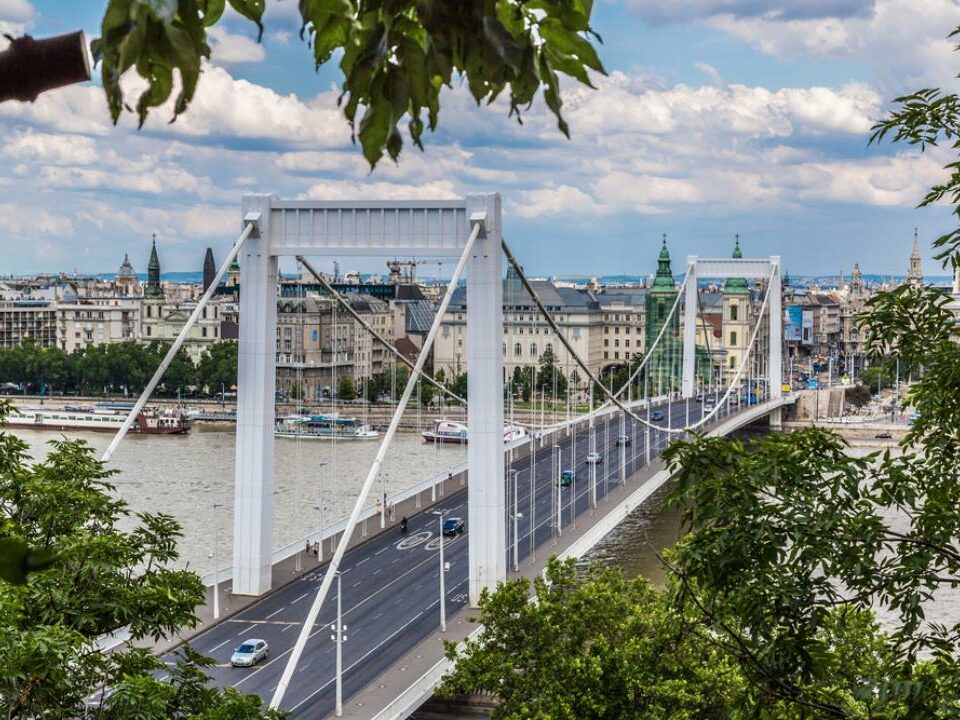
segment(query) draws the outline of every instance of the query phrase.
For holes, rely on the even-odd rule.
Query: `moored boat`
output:
[[[291,415],[277,419],[274,434],[278,437],[285,437],[315,439],[327,439],[368,440],[380,437],[380,433],[356,418],[341,417],[334,415]]]
[[[60,408],[30,407],[14,407],[5,419],[6,427],[48,430],[79,430],[101,432],[115,432],[121,428],[129,412],[129,409],[105,406],[90,408],[66,406]],[[181,434],[189,431],[189,420],[177,411],[144,407],[141,411],[130,428],[131,432],[147,434]]]

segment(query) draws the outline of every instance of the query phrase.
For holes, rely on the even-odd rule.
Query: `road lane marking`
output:
[[[231,642],[230,641],[229,639],[222,642],[208,651],[206,651],[212,653],[214,652],[225,645],[226,645]]]
[[[290,603],[292,605],[307,597],[310,593],[303,593],[303,594],[294,600]]]
[[[256,629],[256,624],[252,624],[244,630],[241,630],[241,631],[237,633],[237,637],[243,636],[244,635],[255,629]]]
[[[265,619],[269,620],[271,618],[279,614],[285,610],[285,608],[281,607],[281,608],[274,612],[268,615],[267,615]]]

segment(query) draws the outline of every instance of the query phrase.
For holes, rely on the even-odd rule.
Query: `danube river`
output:
[[[181,556],[190,568],[202,574],[213,570],[213,547],[215,528],[219,525],[220,567],[229,566],[232,556],[235,434],[230,426],[217,432],[197,425],[189,435],[176,436],[127,435],[107,467],[118,472],[111,480],[119,495],[135,511],[161,512],[172,515],[182,524],[184,537],[180,543]],[[380,444],[379,440],[362,441],[297,440],[279,437],[275,444],[273,547],[279,548],[307,535],[318,526],[318,499],[322,489],[324,501],[324,522],[325,526],[348,515]],[[371,499],[393,493],[465,460],[466,446],[429,446],[416,434],[397,434],[393,440],[380,477],[371,493]],[[49,441],[63,436],[50,431],[18,430],[8,431],[28,442],[33,459],[45,457]],[[85,440],[100,455],[113,437],[108,433],[69,432],[69,438]],[[222,504],[215,512],[213,504]]]

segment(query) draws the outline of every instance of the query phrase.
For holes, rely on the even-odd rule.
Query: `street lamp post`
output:
[[[555,447],[557,451],[557,464],[558,474],[554,481],[556,488],[556,516],[557,536],[562,537],[562,516],[561,512],[562,506],[562,476],[563,472],[562,465],[562,448],[558,445]]]
[[[315,508],[318,512],[318,544],[317,559],[319,563],[323,557],[323,508],[322,473],[322,469],[329,463],[322,462],[318,464],[318,484],[319,488],[318,497],[318,504]]]
[[[513,484],[513,559],[514,572],[518,572],[518,564],[519,560],[518,549],[519,542],[518,531],[518,520],[520,516],[518,513],[518,477],[519,471],[511,468],[510,472],[512,476]]]
[[[445,586],[444,539],[443,528],[444,516],[442,513],[439,518],[439,589],[440,595],[439,599],[441,632],[446,632]]]
[[[336,705],[335,714],[338,718],[342,716],[342,643],[347,640],[346,632],[347,626],[342,623],[342,608],[341,573],[337,571],[337,609],[336,622],[329,627],[334,633],[330,639],[336,642]]]
[[[215,577],[213,597],[214,609],[213,608],[214,619],[220,619],[219,592],[219,516],[218,510],[223,507],[222,503],[214,503],[212,507],[214,511],[214,551]]]

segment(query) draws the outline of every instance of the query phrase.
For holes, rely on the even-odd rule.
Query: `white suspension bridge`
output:
[[[687,258],[683,279],[647,347],[620,388],[604,385],[542,302],[504,238],[499,194],[476,194],[462,200],[421,202],[334,202],[282,200],[272,195],[245,196],[242,207],[242,230],[214,279],[102,458],[109,461],[235,258],[241,257],[241,285],[233,563],[214,579],[214,615],[219,616],[219,579],[229,579],[233,595],[268,596],[228,622],[275,633],[270,661],[241,676],[215,670],[214,681],[259,693],[272,705],[301,716],[406,717],[427,697],[447,666],[441,656],[423,658],[414,682],[371,695],[379,699],[343,707],[344,696],[360,694],[373,678],[446,627],[446,610],[477,605],[480,595],[519,571],[521,551],[535,568],[538,546],[581,554],[668,478],[664,470],[627,494],[629,479],[656,465],[656,454],[670,440],[696,432],[727,432],[764,416],[778,427],[782,404],[781,266],[779,258]],[[412,370],[348,517],[305,538],[305,542],[331,543],[332,555],[325,566],[305,577],[295,600],[289,588],[270,594],[276,553],[272,547],[278,261],[286,255],[313,276],[338,307]],[[430,514],[413,517],[409,537],[401,541],[386,527],[385,504],[379,508],[381,533],[363,543],[374,507],[370,496],[411,397],[424,381],[466,407],[468,432],[465,499],[444,491],[442,477],[428,480],[432,500],[443,514],[459,501],[457,514],[470,519],[466,540],[445,541]],[[537,311],[537,317],[565,349],[567,362],[586,379],[591,406],[596,393],[604,400],[585,414],[533,429],[527,437],[504,446],[503,301],[504,259]],[[458,259],[416,362],[407,360],[354,310],[306,258],[320,256],[452,257]],[[763,296],[750,305],[749,342],[733,366],[716,367],[709,347],[711,333],[699,305],[700,279],[754,279]],[[468,393],[461,399],[423,370],[455,289],[466,280]],[[234,627],[216,626],[193,640],[199,649],[215,656],[229,650]],[[343,669],[344,624],[340,620],[344,598],[354,627],[347,645],[348,667]],[[445,589],[444,544],[449,562],[467,570]],[[403,553],[421,545],[429,558]],[[351,581],[344,592],[341,579],[349,573]],[[587,482],[578,477],[580,466],[587,470]],[[336,583],[336,614],[330,594]],[[418,509],[423,485],[415,487]],[[617,459],[598,468],[606,455]],[[698,328],[705,346],[698,352]],[[440,554],[439,568],[428,559]],[[626,493],[614,500],[615,486]]]

